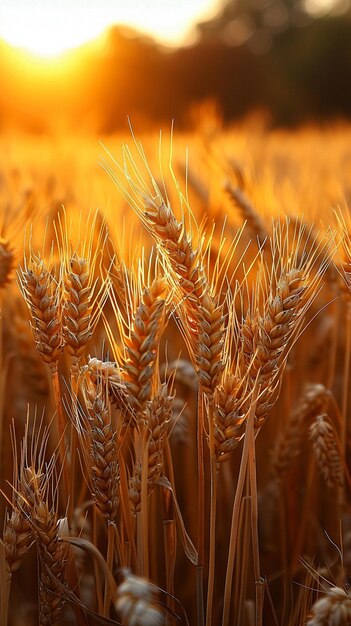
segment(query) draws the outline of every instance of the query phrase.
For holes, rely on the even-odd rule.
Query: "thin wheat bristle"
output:
[[[343,486],[343,471],[340,456],[340,451],[337,444],[335,430],[327,414],[317,415],[310,427],[310,438],[312,442],[315,455],[321,473],[328,487]]]

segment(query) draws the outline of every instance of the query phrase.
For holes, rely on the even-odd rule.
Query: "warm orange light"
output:
[[[66,0],[0,0],[0,37],[12,45],[24,49],[32,54],[48,58],[57,56],[97,37],[107,28],[115,23],[124,24],[153,36],[164,43],[174,44],[184,40],[197,19],[203,18],[213,10],[219,0],[138,0]]]

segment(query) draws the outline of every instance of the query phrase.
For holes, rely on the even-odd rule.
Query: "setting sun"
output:
[[[98,37],[106,28],[116,23],[126,25],[153,36],[162,43],[174,44],[185,40],[196,20],[208,16],[218,3],[214,0],[194,0],[190,3],[186,0],[167,2],[163,0],[133,0],[125,2],[91,0],[85,3],[78,0],[63,0],[59,2],[44,0],[36,0],[32,2],[25,0],[2,0],[0,8],[0,37],[13,46],[23,49],[32,54],[43,57],[53,57],[75,48]]]

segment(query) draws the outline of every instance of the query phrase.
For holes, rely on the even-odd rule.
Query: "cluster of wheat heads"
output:
[[[13,278],[19,252],[3,231],[0,242],[1,305],[3,316],[1,359],[2,475],[6,508],[0,552],[1,582],[1,624],[123,624],[127,626],[191,624],[254,625],[279,624],[349,624],[350,600],[345,581],[346,548],[350,524],[348,494],[347,447],[348,385],[351,342],[349,279],[351,263],[349,225],[342,212],[337,213],[334,232],[316,229],[303,220],[286,218],[264,223],[246,197],[227,182],[229,198],[240,206],[254,235],[247,251],[247,227],[236,229],[198,222],[171,171],[177,205],[168,198],[166,185],[155,181],[139,144],[123,148],[122,166],[110,159],[104,166],[153,239],[153,247],[134,254],[128,241],[121,245],[98,211],[78,220],[62,210],[46,228],[48,244],[34,249],[34,234],[28,232],[18,270],[18,295]],[[44,401],[26,409],[25,432],[11,421],[12,464],[5,449],[8,438],[6,388],[14,351],[27,357],[27,376],[42,384]],[[312,364],[319,334],[327,346],[314,368]],[[340,346],[337,330],[345,314],[345,332]],[[20,353],[21,332],[27,345]],[[31,334],[21,324],[26,316]]]

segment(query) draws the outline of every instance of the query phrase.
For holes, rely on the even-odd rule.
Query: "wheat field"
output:
[[[0,472],[2,538],[0,544],[0,622],[2,626],[122,624],[128,626],[275,626],[348,626],[351,622],[350,569],[351,565],[350,454],[351,260],[351,129],[343,126],[267,132],[259,128],[223,130],[214,118],[191,135],[165,130],[161,135],[132,133],[96,139],[82,136],[30,138],[3,134],[0,140]]]

